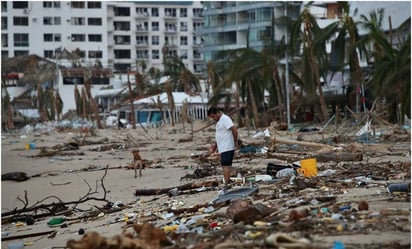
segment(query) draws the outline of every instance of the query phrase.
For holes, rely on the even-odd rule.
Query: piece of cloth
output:
[[[230,129],[234,124],[230,117],[225,114],[222,114],[219,120],[216,124],[216,134],[215,136],[219,153],[222,153],[228,151],[235,150],[236,147],[235,144],[234,138],[231,130]]]

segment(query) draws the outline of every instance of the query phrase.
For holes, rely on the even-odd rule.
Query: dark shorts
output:
[[[235,151],[233,149],[232,151],[228,151],[221,153],[221,165],[224,166],[232,166],[232,165],[234,154]]]

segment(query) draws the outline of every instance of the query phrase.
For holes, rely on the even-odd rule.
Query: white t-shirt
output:
[[[235,145],[234,138],[232,133],[233,132],[229,129],[234,125],[230,117],[224,114],[222,114],[219,120],[216,124],[216,132],[215,137],[217,144],[219,154],[228,151],[235,150]]]

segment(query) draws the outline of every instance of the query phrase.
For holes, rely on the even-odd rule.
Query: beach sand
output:
[[[2,214],[21,208],[26,204],[26,208],[41,204],[61,201],[66,202],[74,202],[89,197],[98,198],[76,205],[73,213],[66,222],[66,227],[48,227],[47,222],[54,217],[50,216],[36,219],[34,225],[28,225],[24,222],[2,222],[2,248],[7,248],[11,244],[21,241],[25,242],[28,248],[64,248],[69,239],[80,239],[79,230],[94,231],[108,237],[121,234],[126,225],[125,216],[135,217],[135,222],[141,222],[154,215],[158,217],[151,221],[158,227],[163,227],[172,221],[167,210],[171,208],[183,209],[210,202],[218,196],[220,189],[170,197],[165,194],[159,195],[135,196],[135,191],[145,189],[160,189],[178,186],[191,182],[198,182],[210,180],[223,181],[219,167],[216,174],[200,179],[181,179],[184,175],[191,174],[199,164],[195,157],[205,154],[214,138],[214,126],[206,127],[209,123],[197,121],[193,124],[194,133],[192,138],[190,124],[176,124],[173,128],[170,124],[157,128],[143,128],[138,126],[134,129],[97,129],[94,136],[89,134],[85,139],[80,130],[73,129],[59,130],[55,129],[39,130],[27,133],[23,131],[2,134],[1,153],[1,175],[12,172],[24,172],[31,178],[23,182],[9,181],[1,181],[1,204]],[[330,234],[318,233],[312,234],[313,248],[331,248],[335,240],[341,241],[347,245],[361,245],[356,248],[382,248],[395,243],[404,246],[392,248],[407,248],[410,243],[410,214],[393,217],[392,222],[399,224],[388,226],[388,230],[382,229],[380,224],[384,219],[378,216],[374,220],[365,219],[380,228],[375,230],[351,230],[340,234],[333,230]],[[340,191],[337,197],[339,203],[351,203],[354,207],[359,200],[366,200],[369,204],[369,213],[377,212],[384,208],[410,209],[410,201],[393,201],[383,185],[372,185],[367,188],[347,188]],[[254,157],[237,157],[233,165],[238,168],[247,168],[252,174],[256,172],[265,172],[267,164],[278,160],[261,155]],[[51,149],[84,139],[85,143],[77,150],[69,150],[73,154],[66,156],[58,155],[38,158],[41,148]],[[142,177],[134,178],[134,171],[126,167],[132,162],[132,151],[137,147],[140,151],[140,155],[150,163],[143,171]],[[109,201],[119,206],[128,206],[121,211],[90,218],[79,219],[86,213],[103,207]],[[410,154],[374,158],[373,153],[364,158],[363,163],[380,162],[410,162]],[[250,143],[264,144],[264,137],[252,138],[256,131],[243,128],[238,130],[241,139]],[[24,236],[31,234],[52,231],[58,232],[50,239],[48,235],[38,236]],[[318,163],[319,168],[340,166],[335,163]],[[109,150],[99,151],[99,146],[114,145],[118,146]],[[224,217],[226,206],[215,211]],[[20,235],[26,238],[11,240],[6,238]],[[296,139],[296,134],[286,132],[282,134]],[[319,134],[313,132],[313,138],[307,139],[314,141],[319,138]],[[395,145],[393,144],[374,149],[378,151]],[[33,149],[25,149],[28,143],[35,145]],[[288,212],[287,207],[282,216],[287,219]],[[264,189],[271,189],[271,185],[263,184]],[[375,243],[378,247],[367,247],[371,243]],[[188,217],[203,213],[201,211],[196,214],[187,214]],[[202,126],[207,128],[198,131]]]

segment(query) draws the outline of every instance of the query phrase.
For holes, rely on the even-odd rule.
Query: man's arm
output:
[[[230,129],[232,133],[234,139],[235,147],[238,147],[238,135],[237,128],[234,126],[233,125]]]

